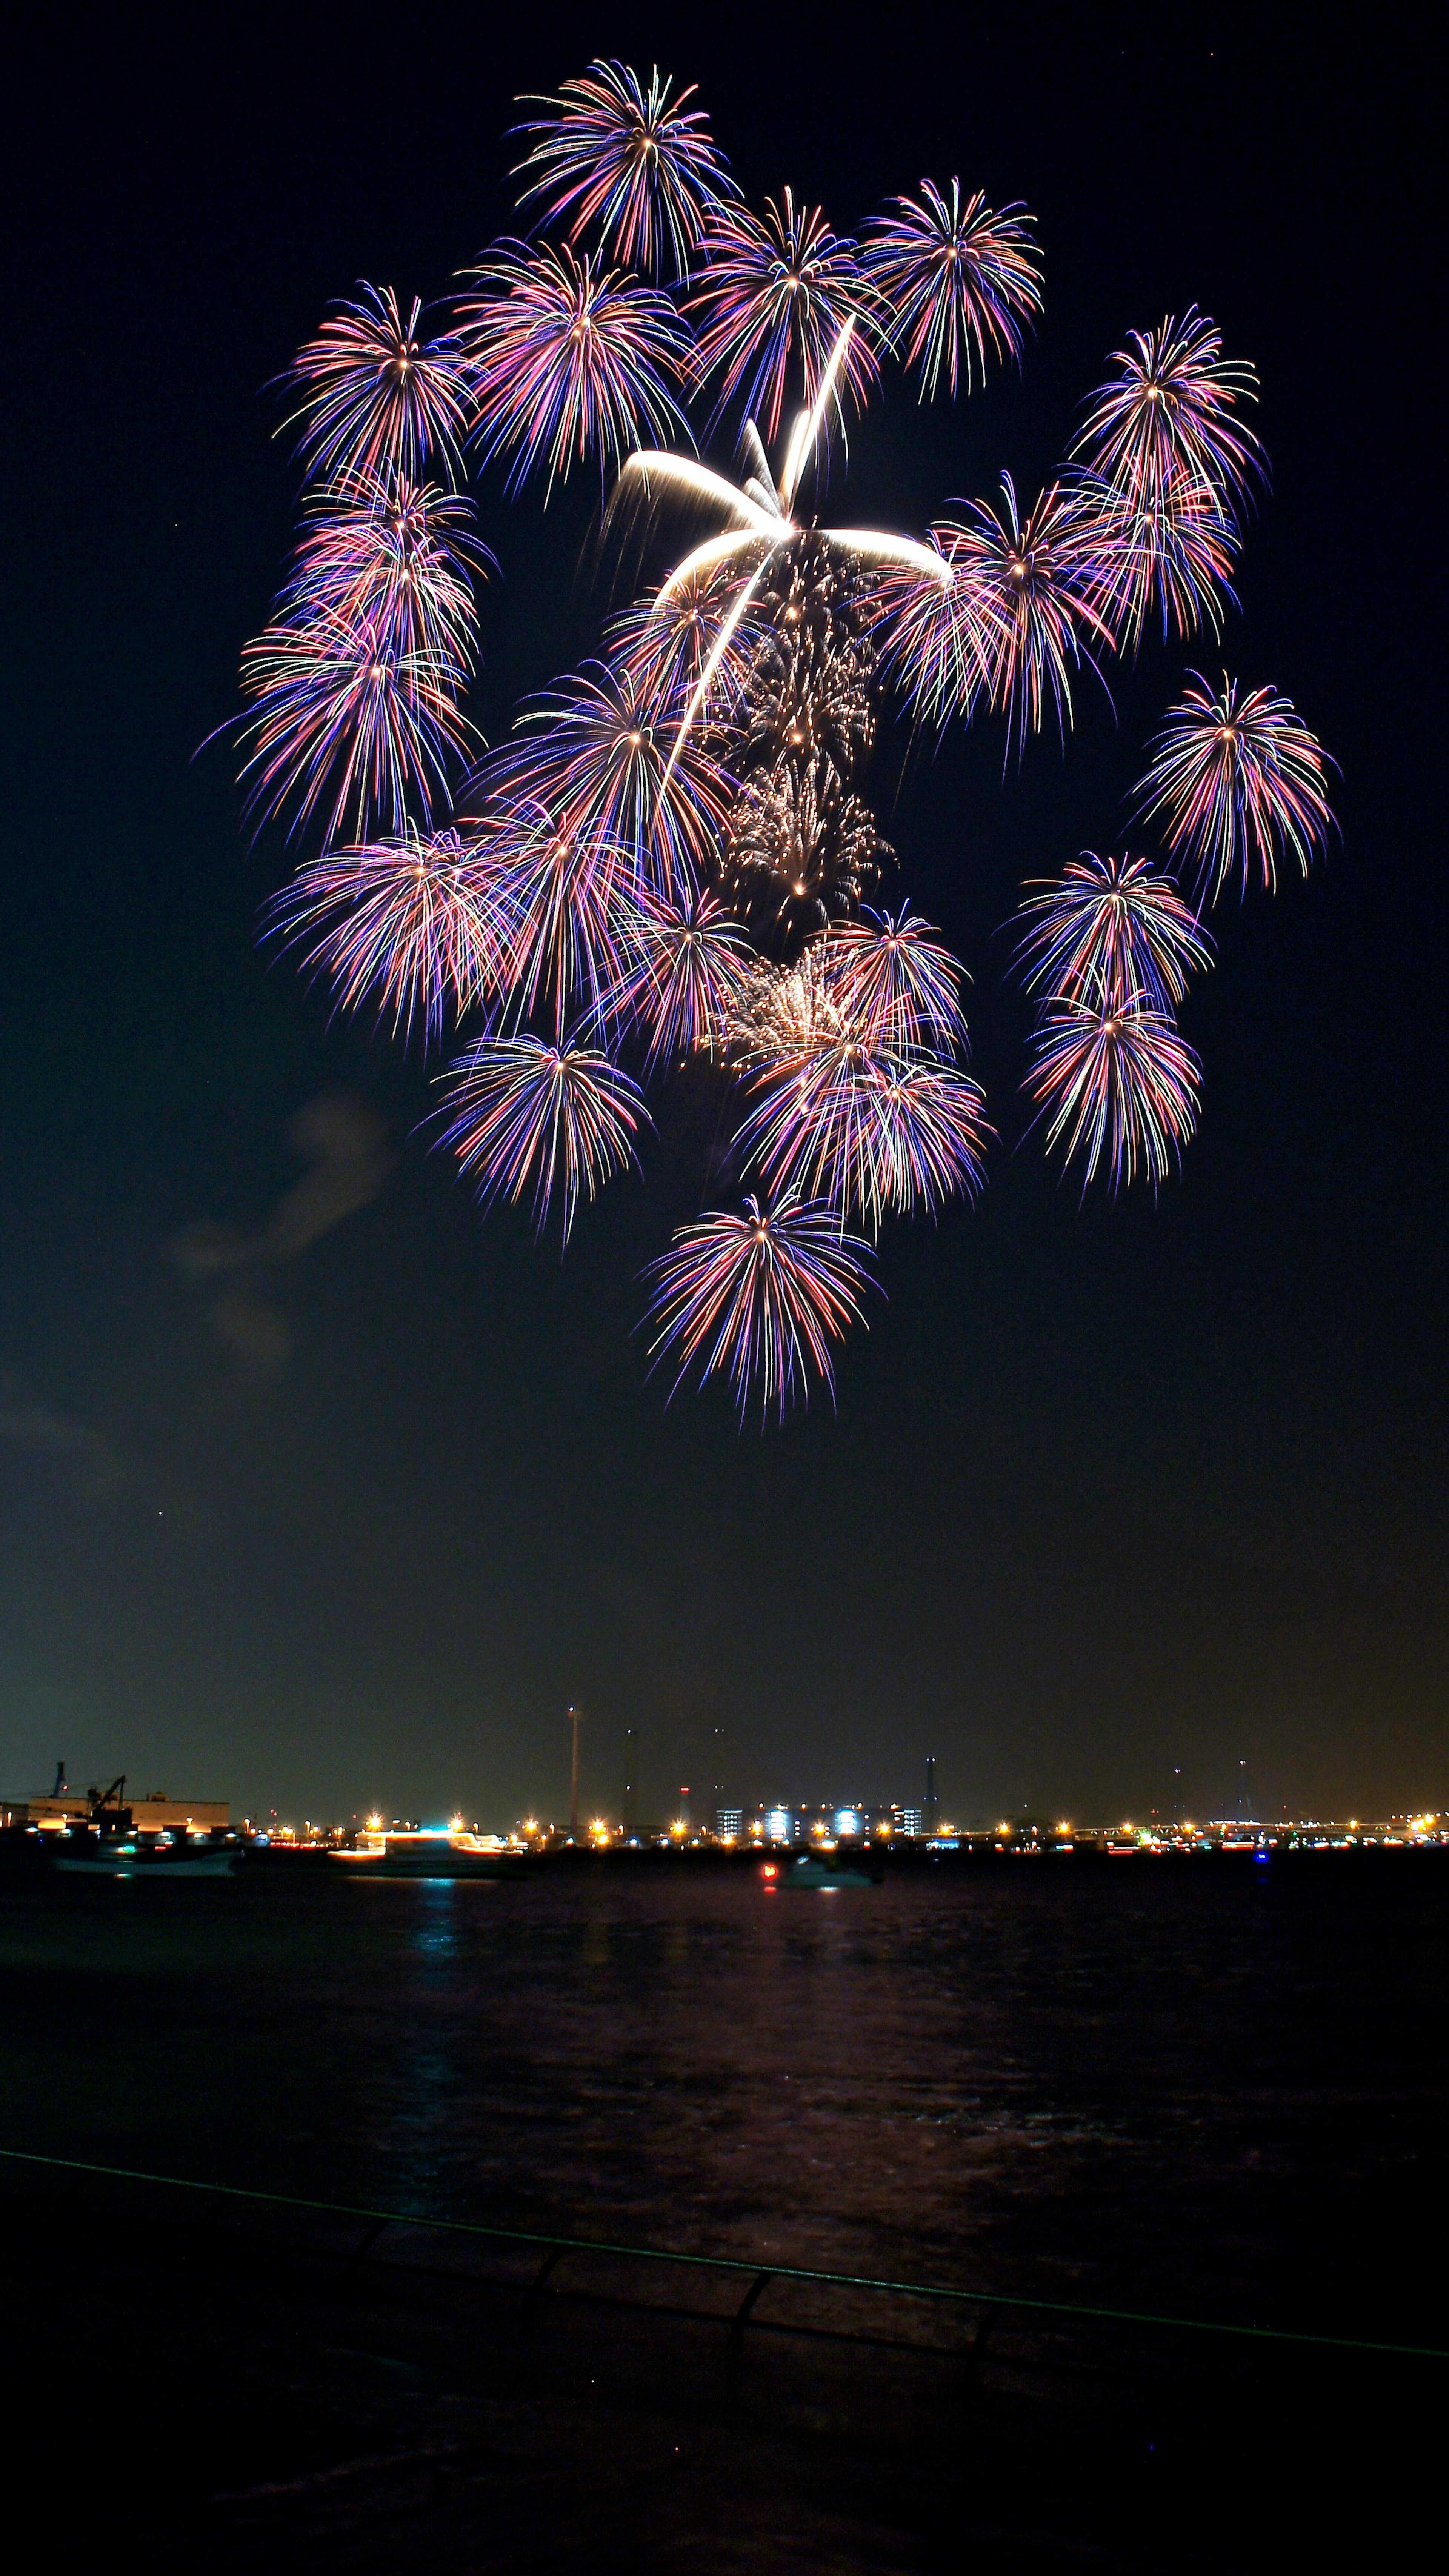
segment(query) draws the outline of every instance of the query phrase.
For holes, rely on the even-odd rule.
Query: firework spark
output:
[[[531,1184],[536,1231],[542,1232],[555,1191],[562,1192],[564,1240],[566,1244],[579,1195],[592,1201],[612,1174],[637,1163],[632,1139],[648,1118],[638,1087],[603,1054],[569,1044],[549,1045],[527,1033],[512,1038],[486,1037],[454,1067],[444,1142],[452,1147],[462,1168],[473,1177],[485,1208],[501,1196],[516,1204]]]
[[[515,490],[546,461],[549,488],[588,456],[616,467],[647,433],[653,440],[689,431],[674,390],[687,377],[692,358],[687,330],[668,297],[570,248],[499,243],[474,272],[485,291],[460,305],[459,339],[470,365],[476,405],[472,431],[484,457],[511,456],[507,488]]]
[[[1029,925],[1017,953],[1029,988],[1094,1009],[1137,1004],[1163,1014],[1184,999],[1190,974],[1211,965],[1210,944],[1173,882],[1142,857],[1100,857],[1089,851],[1067,865],[1062,879],[1031,898],[1022,908]]]
[[[1172,1017],[1137,1001],[1096,1004],[1064,1000],[1049,1008],[1037,1036],[1035,1060],[1026,1083],[1047,1121],[1048,1149],[1062,1142],[1068,1162],[1080,1155],[1085,1165],[1083,1190],[1104,1162],[1113,1192],[1144,1174],[1156,1191],[1195,1130],[1200,1069],[1196,1057],[1182,1040]]]
[[[653,70],[646,88],[636,73],[618,62],[595,60],[585,76],[563,82],[561,96],[521,101],[546,107],[551,113],[519,129],[539,137],[515,176],[538,170],[520,196],[520,206],[534,205],[545,222],[570,214],[569,239],[597,223],[601,249],[657,277],[667,248],[676,276],[682,277],[701,238],[705,217],[734,191],[722,159],[710,140],[707,116],[699,109],[686,110],[693,85],[674,96],[674,82]]]
[[[379,290],[363,281],[358,303],[342,303],[298,354],[287,379],[301,391],[301,401],[283,427],[302,422],[299,449],[310,475],[327,479],[380,472],[389,467],[417,480],[430,458],[442,462],[454,478],[461,479],[460,445],[470,406],[469,373],[455,336],[449,332],[427,341],[419,338],[422,303],[415,298],[405,324],[394,289]]]
[[[808,405],[814,402],[846,322],[870,310],[871,294],[855,243],[832,232],[819,208],[798,208],[788,186],[779,201],[767,200],[763,224],[741,206],[720,207],[708,223],[689,308],[700,315],[698,359],[701,376],[723,375],[715,418],[743,387],[743,410],[771,442],[777,433],[792,358],[801,366]],[[862,408],[879,368],[869,338],[856,329],[838,374]]]
[[[757,1392],[764,1416],[775,1406],[780,1420],[797,1395],[807,1400],[812,1374],[834,1391],[833,1348],[854,1321],[864,1321],[862,1291],[870,1281],[868,1244],[842,1232],[835,1210],[786,1196],[773,1206],[747,1196],[742,1214],[717,1212],[677,1231],[670,1251],[644,1273],[652,1284],[648,1322],[655,1328],[650,1350],[655,1365],[667,1352],[681,1363],[672,1394],[698,1360],[702,1380],[719,1370],[728,1371],[741,1421]]]
[[[304,967],[332,979],[339,1007],[355,1010],[372,1003],[406,1045],[417,1027],[425,1049],[437,1040],[450,1013],[460,1017],[501,982],[501,948],[476,855],[451,828],[425,837],[410,826],[401,836],[356,849],[326,851],[306,862],[271,906],[271,926],[288,945],[305,948]]]
[[[1167,842],[1177,860],[1194,873],[1201,895],[1212,901],[1235,876],[1243,893],[1254,874],[1272,891],[1279,862],[1292,857],[1306,876],[1314,855],[1323,856],[1334,821],[1326,794],[1326,755],[1287,697],[1268,687],[1253,691],[1238,702],[1237,683],[1224,676],[1221,692],[1214,693],[1200,673],[1194,672],[1153,745],[1151,766],[1137,788],[1139,816],[1163,816]]]
[[[1020,364],[1024,337],[1022,325],[1042,310],[1040,255],[1031,233],[1033,219],[1018,204],[993,213],[978,191],[962,207],[958,179],[951,179],[949,200],[928,180],[922,182],[920,202],[902,196],[889,201],[894,210],[872,220],[862,252],[862,268],[891,315],[904,364],[920,368],[923,395],[935,396],[944,373],[953,399],[961,376],[971,391],[973,350],[984,382],[988,340],[996,356]]]

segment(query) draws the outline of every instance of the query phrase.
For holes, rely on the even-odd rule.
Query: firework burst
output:
[[[632,852],[596,832],[576,829],[566,818],[528,800],[499,808],[498,854],[493,882],[494,916],[504,948],[509,1014],[519,1022],[541,1008],[558,1042],[577,1004],[597,1017],[612,993],[626,989],[637,914],[637,881]]]
[[[1114,1193],[1142,1173],[1155,1189],[1179,1160],[1195,1128],[1200,1070],[1196,1057],[1181,1039],[1173,1018],[1138,1001],[1091,1003],[1063,1000],[1050,1007],[1040,1028],[1027,1087],[1047,1121],[1047,1148],[1062,1144],[1068,1162],[1080,1156],[1084,1164],[1083,1191],[1104,1164]]]
[[[1031,898],[1022,908],[1028,926],[1017,953],[1029,988],[1046,992],[1052,1001],[1067,1001],[1098,1009],[1127,1004],[1165,1013],[1184,999],[1190,974],[1211,965],[1211,945],[1172,881],[1142,857],[1102,857],[1088,851],[1067,865],[1062,879]]]
[[[771,1188],[792,1190],[833,1206],[839,1219],[857,1214],[875,1235],[886,1213],[910,1214],[919,1206],[933,1213],[951,1193],[975,1194],[984,1179],[985,1106],[979,1087],[950,1060],[872,1045],[864,1033],[853,1029],[840,1040],[757,1076],[759,1096],[735,1143],[744,1164],[757,1168]]]
[[[456,339],[450,332],[426,341],[418,336],[423,307],[415,298],[405,323],[394,289],[379,290],[363,281],[358,303],[342,303],[298,354],[287,379],[302,395],[284,427],[302,423],[298,447],[310,476],[326,479],[379,473],[389,467],[417,480],[431,457],[441,461],[454,477],[461,478],[460,446],[470,407],[469,373]]]
[[[570,216],[570,240],[595,223],[601,248],[657,277],[668,253],[676,275],[682,277],[701,238],[705,217],[735,190],[710,137],[707,116],[685,104],[696,92],[692,86],[674,95],[674,82],[653,69],[647,87],[635,72],[616,62],[596,60],[585,76],[564,82],[561,96],[527,101],[551,112],[519,129],[539,137],[516,175],[538,172],[521,193],[519,206],[534,206],[542,222]]]
[[[630,935],[630,950],[624,983],[604,998],[599,1017],[635,1028],[645,1040],[647,1073],[700,1052],[720,1058],[746,989],[750,968],[750,950],[738,922],[708,890],[678,900],[643,889]]]
[[[868,1244],[842,1232],[836,1211],[786,1196],[773,1206],[747,1196],[742,1214],[716,1212],[676,1232],[670,1252],[651,1265],[650,1352],[656,1366],[666,1352],[681,1363],[672,1394],[698,1361],[702,1380],[721,1369],[728,1372],[741,1420],[756,1394],[764,1416],[774,1406],[780,1419],[797,1396],[807,1400],[812,1375],[834,1392],[833,1348],[854,1321],[864,1321],[862,1291],[871,1283]]]
[[[305,969],[330,978],[340,1008],[374,1007],[406,1045],[418,1029],[425,1049],[438,1040],[448,1015],[462,1016],[501,982],[502,953],[477,856],[452,828],[425,836],[410,825],[401,836],[359,848],[324,852],[304,864],[271,907],[271,927],[289,945],[303,948]]]
[[[1266,477],[1266,461],[1256,436],[1237,415],[1240,403],[1256,400],[1256,375],[1250,364],[1223,360],[1221,335],[1215,323],[1193,307],[1180,324],[1169,316],[1159,330],[1131,334],[1131,349],[1114,353],[1116,373],[1095,394],[1074,451],[1092,472],[1132,503],[1155,507],[1179,482],[1205,487],[1224,511],[1247,502]]]
[[[1052,486],[1025,520],[1020,519],[1012,479],[1003,474],[1004,511],[999,516],[983,503],[967,503],[964,521],[943,521],[931,532],[960,599],[955,608],[960,678],[947,678],[947,694],[968,702],[973,673],[979,668],[990,705],[1007,716],[1008,758],[1013,742],[1020,757],[1028,730],[1038,732],[1049,704],[1063,736],[1072,721],[1071,674],[1084,663],[1096,670],[1095,651],[1111,645],[1112,637],[1094,597],[1099,586],[1089,532],[1072,493],[1060,484]]]
[[[825,945],[825,970],[843,1020],[863,1027],[873,1042],[892,1048],[965,1050],[968,1035],[960,1000],[964,970],[929,924],[903,905],[897,917],[867,910],[862,920],[833,925]]]
[[[431,655],[404,650],[372,619],[323,610],[274,624],[242,651],[242,689],[252,708],[241,732],[252,747],[242,771],[249,814],[258,826],[292,808],[292,831],[317,816],[327,845],[346,835],[365,843],[378,821],[396,833],[405,830],[414,805],[427,817],[437,796],[446,796],[449,759],[463,756],[470,731],[456,704],[460,673]]]
[[[715,417],[742,391],[744,411],[771,442],[777,434],[792,358],[802,370],[807,403],[814,403],[846,321],[871,310],[871,292],[854,242],[833,233],[819,208],[798,208],[788,186],[778,201],[767,201],[763,223],[742,207],[719,208],[707,226],[690,309],[700,315],[698,361],[702,377],[720,372],[722,382]],[[866,335],[856,329],[834,383],[847,385],[860,408],[878,372],[877,359]]]
[[[508,793],[556,811],[573,833],[595,836],[634,853],[637,874],[664,889],[690,889],[708,869],[729,820],[733,785],[698,731],[675,751],[679,709],[638,686],[628,665],[597,663],[564,682],[525,709],[514,737],[490,764],[490,774]]]
[[[997,357],[1021,364],[1024,322],[1035,318],[1042,306],[1040,255],[1032,235],[1032,218],[1017,204],[993,213],[978,191],[962,206],[958,179],[951,179],[949,200],[928,180],[922,182],[920,201],[896,197],[889,212],[872,220],[861,255],[863,270],[892,318],[894,340],[907,367],[919,367],[923,395],[935,396],[944,376],[953,399],[961,376],[968,394],[972,383],[972,351],[984,382],[988,341]]]
[[[296,620],[324,614],[352,626],[364,621],[388,650],[434,664],[457,692],[476,662],[477,622],[474,581],[493,567],[493,558],[474,532],[472,504],[467,497],[391,472],[360,474],[317,495],[307,509],[284,602],[287,614]]]
[[[654,440],[689,431],[674,390],[688,375],[692,357],[687,329],[668,297],[617,271],[599,268],[590,254],[579,259],[568,244],[557,247],[502,243],[474,271],[485,291],[460,305],[459,338],[471,370],[475,404],[472,433],[484,458],[511,457],[507,486],[515,490],[546,462],[549,488],[588,456],[615,467],[648,436]]]
[[[550,1045],[527,1033],[513,1038],[485,1038],[453,1068],[444,1139],[474,1182],[485,1208],[501,1196],[516,1204],[531,1187],[536,1231],[542,1232],[555,1192],[561,1193],[565,1244],[580,1194],[591,1202],[614,1172],[636,1164],[633,1139],[648,1117],[636,1085],[603,1054],[566,1043]]]
[[[1139,816],[1160,816],[1174,857],[1194,874],[1202,897],[1212,901],[1235,876],[1243,893],[1255,874],[1268,891],[1275,887],[1277,865],[1291,856],[1307,875],[1313,856],[1324,854],[1334,823],[1326,793],[1326,755],[1287,697],[1267,687],[1237,699],[1237,683],[1225,677],[1218,693],[1195,671],[1151,748],[1153,761],[1137,788]]]

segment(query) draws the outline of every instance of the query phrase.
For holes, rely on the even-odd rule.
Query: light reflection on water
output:
[[[0,1890],[0,1952],[9,2004],[0,2038],[0,2142],[329,2197],[774,2259],[1280,2316],[1384,2319],[1385,2287],[1436,2222],[1445,2176],[1441,2018],[1449,1873],[1409,1855],[1403,1861],[1301,1863],[1253,1875],[1162,1864],[894,1878],[882,1888],[768,1899],[752,1874],[603,1869],[524,1883],[385,1882],[278,1869],[216,1888]]]

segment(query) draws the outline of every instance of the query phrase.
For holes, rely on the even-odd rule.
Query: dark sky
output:
[[[585,1705],[587,1801],[618,1805],[622,1727],[638,1727],[647,1803],[712,1779],[715,1726],[734,1795],[916,1795],[930,1749],[950,1808],[1109,1811],[1230,1799],[1245,1759],[1255,1804],[1367,1811],[1446,1799],[1444,1124],[1446,889],[1442,811],[1439,95],[1401,20],[1332,55],[1319,17],[1042,12],[797,12],[756,38],[736,11],[399,13],[183,13],[98,36],[89,12],[12,65],[4,424],[3,929],[0,949],[0,1789],[34,1786],[51,1766],[292,1812],[467,1810],[493,1823],[566,1804],[566,1703]],[[1260,371],[1275,490],[1249,540],[1225,658],[1244,683],[1285,687],[1342,764],[1343,844],[1315,876],[1219,916],[1220,962],[1184,1015],[1206,1069],[1202,1132],[1163,1198],[1080,1204],[1021,1131],[1022,1009],[1001,976],[1019,880],[1117,842],[1142,746],[1191,654],[1148,651],[1107,700],[1087,685],[1066,757],[1044,739],[1003,787],[1000,733],[973,734],[909,780],[892,824],[908,890],[971,965],[976,1058],[1001,1140],[981,1207],[889,1236],[883,1305],[844,1353],[837,1405],[742,1438],[727,1404],[646,1384],[635,1273],[700,1201],[699,1143],[666,1115],[645,1172],[581,1218],[565,1266],[507,1212],[485,1222],[423,1134],[429,1075],[257,954],[256,913],[287,865],[277,838],[246,848],[226,743],[191,754],[234,709],[238,646],[263,621],[287,542],[294,487],[265,384],[359,276],[432,295],[506,223],[509,104],[606,52],[694,79],[751,198],[791,181],[845,228],[925,172],[1029,203],[1041,222],[1048,309],[1020,381],[923,415],[897,379],[851,443],[852,513],[916,529],[949,494],[1038,484],[1124,332],[1198,300]],[[484,599],[484,726],[589,648],[588,493],[510,511],[491,482],[481,508],[503,574]],[[232,1265],[202,1268],[197,1227],[228,1228]]]

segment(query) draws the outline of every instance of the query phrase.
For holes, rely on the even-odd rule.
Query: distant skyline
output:
[[[640,1819],[704,1776],[722,1724],[733,1795],[820,1786],[913,1800],[934,1751],[944,1811],[1121,1814],[1227,1794],[1242,1758],[1265,1812],[1390,1813],[1433,1799],[1449,1747],[1443,968],[1449,925],[1437,770],[1439,609],[1429,545],[1384,568],[1385,525],[1438,486],[1429,69],[1402,23],[1347,49],[1182,14],[1071,24],[1055,10],[934,34],[923,52],[834,45],[800,22],[801,75],[763,84],[730,26],[632,9],[501,29],[443,9],[406,34],[406,150],[380,60],[328,26],[121,28],[56,18],[30,37],[15,205],[28,312],[4,503],[12,602],[0,696],[0,1791],[95,1777],[332,1817],[373,1799],[399,1813],[568,1814],[569,1701],[584,1707],[582,1801],[622,1802],[625,1726],[637,1727]],[[982,1205],[892,1237],[887,1290],[843,1355],[837,1396],[760,1441],[709,1395],[666,1406],[639,1335],[639,1271],[698,1204],[703,1135],[579,1214],[563,1265],[506,1209],[483,1219],[433,1144],[431,1070],[348,1021],[257,944],[258,911],[290,864],[276,831],[247,847],[228,742],[241,642],[263,622],[288,540],[295,490],[268,383],[359,276],[429,296],[510,217],[497,185],[515,93],[550,89],[600,49],[695,80],[754,197],[792,181],[843,225],[926,171],[1032,207],[1045,257],[1046,307],[1023,364],[952,412],[896,391],[849,454],[851,510],[910,523],[1009,470],[1034,490],[1110,349],[1195,299],[1258,370],[1273,482],[1220,651],[1160,652],[1081,694],[1066,752],[1038,741],[1003,790],[997,729],[920,757],[896,824],[901,881],[970,965],[974,1067],[999,1136]],[[1081,1203],[1022,1138],[1024,1002],[999,971],[1022,882],[1119,840],[1140,746],[1189,662],[1288,690],[1341,763],[1342,846],[1309,876],[1213,916],[1223,956],[1183,1025],[1209,1066],[1201,1133],[1161,1196]],[[484,653],[488,730],[590,646],[593,493],[553,509],[489,501]]]

